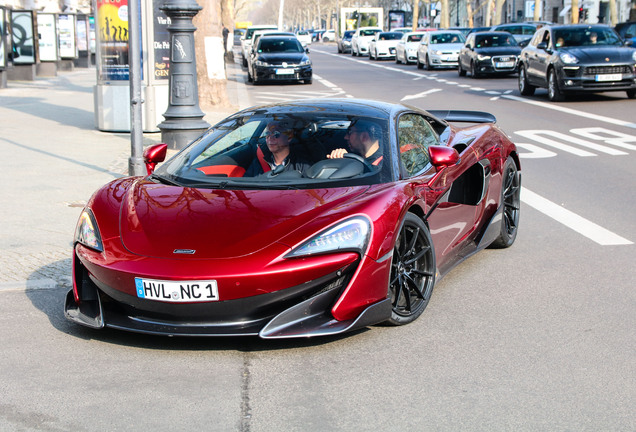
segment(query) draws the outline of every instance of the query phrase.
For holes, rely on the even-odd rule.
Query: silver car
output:
[[[404,34],[402,38],[396,46],[396,54],[395,59],[396,63],[403,63],[407,64],[416,62],[417,56],[417,50],[422,38],[424,34],[423,32],[409,32]]]
[[[462,32],[454,30],[442,30],[438,31],[433,31],[425,33],[418,47],[416,63],[419,69],[448,68],[456,68],[458,64],[459,51],[463,47],[465,40]]]

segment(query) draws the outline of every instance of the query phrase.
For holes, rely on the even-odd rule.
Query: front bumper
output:
[[[268,81],[297,81],[310,80],[312,77],[312,66],[310,65],[288,67],[284,67],[276,65],[262,66],[254,65],[254,80],[259,82]]]
[[[371,304],[351,319],[336,320],[331,312],[334,305],[341,297],[359,267],[359,261],[348,264],[338,270],[293,287],[252,296],[221,301],[196,303],[173,303],[140,298],[115,288],[96,276],[100,272],[91,272],[76,254],[73,261],[73,289],[67,293],[64,310],[66,318],[81,325],[96,329],[107,327],[139,333],[178,336],[259,336],[263,338],[283,338],[337,334],[385,321],[391,316],[391,302],[385,299]]]
[[[433,54],[429,54],[430,65],[434,67],[443,68],[458,68],[458,54],[445,54],[447,53],[439,55]]]
[[[615,91],[636,90],[636,66],[633,64],[601,64],[597,65],[569,65],[556,68],[560,90],[566,92],[598,92]]]
[[[486,60],[477,61],[476,66],[478,73],[483,74],[510,74],[518,72],[518,58],[515,56],[497,56]]]

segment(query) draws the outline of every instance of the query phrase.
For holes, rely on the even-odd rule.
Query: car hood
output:
[[[561,48],[558,52],[566,52],[576,57],[580,63],[603,63],[632,62],[633,49],[622,47],[600,46],[602,47],[569,47]]]
[[[302,62],[306,57],[305,53],[299,52],[294,53],[258,53],[258,59],[262,61],[266,62],[270,64],[281,64],[285,63],[292,64],[298,64]]]
[[[521,47],[488,47],[486,48],[481,48],[475,49],[475,53],[476,52],[483,55],[493,56],[508,55],[514,55],[518,56],[521,52]]]
[[[377,46],[386,47],[396,47],[399,41],[400,40],[385,40],[383,41],[376,41]]]
[[[121,201],[120,222],[120,235],[125,248],[138,255],[166,258],[175,258],[175,249],[196,250],[193,255],[178,255],[195,259],[231,258],[251,254],[279,241],[284,237],[337,206],[346,203],[358,196],[369,187],[364,186],[314,190],[221,190],[186,188],[156,184],[145,180],[141,180],[132,184]]]

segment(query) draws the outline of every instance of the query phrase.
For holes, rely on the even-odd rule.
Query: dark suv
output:
[[[553,101],[563,101],[568,93],[590,92],[625,91],[630,99],[636,98],[636,49],[626,46],[615,30],[605,25],[596,25],[580,24],[578,25],[557,25],[544,27],[538,30],[528,45],[521,52],[518,86],[522,95],[532,95],[537,87],[547,88],[549,99]]]

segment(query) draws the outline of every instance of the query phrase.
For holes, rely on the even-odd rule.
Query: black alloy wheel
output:
[[[526,70],[524,66],[520,64],[519,70],[518,81],[518,85],[520,93],[525,96],[530,96],[534,94],[536,86],[529,84]]]
[[[458,61],[458,74],[461,78],[462,77],[466,76],[466,70],[463,69],[461,63],[461,61]]]
[[[435,256],[431,236],[426,226],[420,218],[414,214],[409,212],[404,219],[394,246],[389,284],[389,297],[392,304],[392,314],[387,323],[394,325],[402,325],[410,323],[419,317],[426,307],[431,297],[435,281],[436,271]]]
[[[490,247],[495,248],[506,248],[511,246],[514,242],[516,238],[518,230],[520,213],[520,202],[521,180],[516,164],[512,158],[508,156],[502,175],[502,189],[501,200],[503,208],[500,234]]]
[[[548,86],[548,96],[550,101],[554,102],[558,102],[562,101],[566,98],[563,93],[559,87],[557,75],[554,68],[549,71]]]

